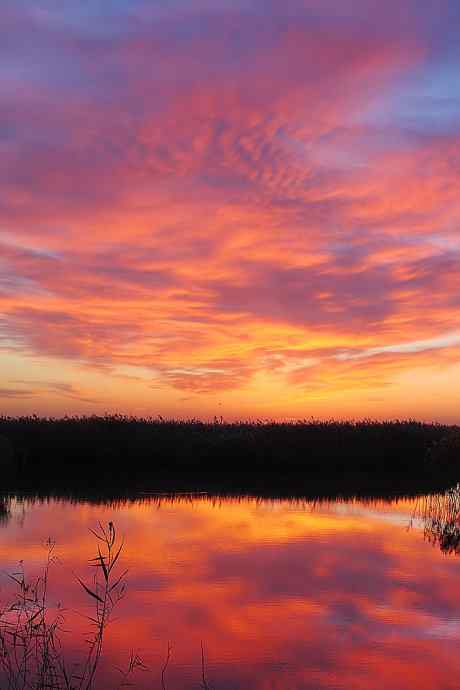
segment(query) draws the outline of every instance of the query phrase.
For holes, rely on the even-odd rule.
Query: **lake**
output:
[[[112,521],[125,542],[116,569],[128,568],[126,593],[115,609],[104,639],[103,653],[96,677],[97,688],[115,688],[121,685],[131,652],[140,656],[144,665],[128,679],[137,688],[161,688],[161,674],[170,644],[170,657],[163,679],[168,690],[183,690],[207,685],[215,690],[409,690],[458,690],[460,673],[460,559],[456,553],[459,493],[456,489],[446,494],[408,499],[313,501],[265,500],[254,498],[220,498],[207,495],[141,495],[128,501],[108,504],[54,499],[8,498],[0,532],[1,596],[4,603],[11,597],[14,585],[6,573],[17,572],[21,560],[29,578],[38,573],[46,559],[46,538],[54,540],[56,561],[51,566],[48,587],[50,607],[63,604],[65,623],[59,637],[70,664],[83,658],[94,602],[77,582],[77,576],[91,584],[90,558],[96,554],[96,539],[90,530]]]

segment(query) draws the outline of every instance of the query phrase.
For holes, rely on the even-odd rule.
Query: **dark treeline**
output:
[[[128,487],[140,485],[147,479],[178,485],[183,480],[185,490],[199,490],[204,482],[230,483],[229,489],[238,493],[253,484],[256,494],[270,486],[289,494],[292,486],[299,490],[299,480],[304,494],[305,483],[338,481],[345,487],[349,482],[356,483],[356,476],[366,476],[380,485],[386,479],[391,486],[395,477],[423,478],[450,475],[455,479],[460,452],[460,428],[409,421],[375,422],[301,421],[293,423],[225,423],[217,419],[213,422],[144,419],[114,415],[110,416],[70,417],[59,419],[32,417],[0,417],[0,459],[3,474],[16,483],[33,486],[72,481],[92,486],[96,483]]]

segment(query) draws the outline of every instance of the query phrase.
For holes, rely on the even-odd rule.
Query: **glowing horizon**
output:
[[[416,418],[460,423],[460,43],[460,6],[452,0],[433,2],[360,0],[347,8],[338,0],[247,1],[175,0],[167,5],[139,0],[94,3],[6,0],[0,9],[0,151],[0,412],[10,414],[55,414],[118,412],[184,417],[267,418],[339,417]]]

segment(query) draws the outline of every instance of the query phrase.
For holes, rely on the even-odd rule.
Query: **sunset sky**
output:
[[[413,417],[460,423],[460,2],[454,0],[105,0],[2,0],[0,7],[0,412],[11,414],[133,413],[181,417],[269,418],[338,417]]]

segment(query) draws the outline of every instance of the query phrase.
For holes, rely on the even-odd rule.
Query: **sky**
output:
[[[414,418],[460,423],[460,5],[457,0],[282,0],[68,0],[2,0],[0,11],[0,413],[59,415],[113,412],[141,415],[237,419],[370,418]]]

